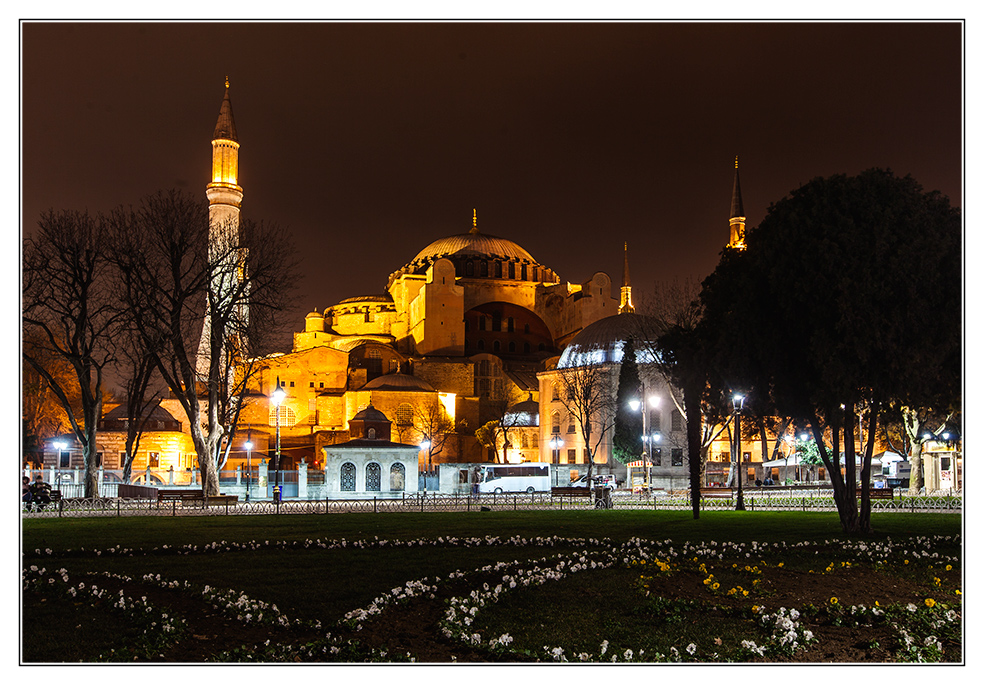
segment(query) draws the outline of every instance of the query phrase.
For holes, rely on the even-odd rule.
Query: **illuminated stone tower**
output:
[[[735,166],[735,174],[730,217],[730,239],[727,247],[741,250],[745,250],[745,215],[742,202],[738,166],[738,158],[736,155]]]
[[[210,341],[212,330],[212,301],[219,311],[225,312],[229,297],[242,301],[233,314],[233,328],[241,330],[245,327],[248,308],[244,297],[235,291],[241,286],[246,255],[238,248],[240,211],[244,191],[238,184],[238,166],[239,144],[234,121],[229,91],[229,81],[226,77],[225,91],[212,141],[212,168],[211,181],[205,190],[209,203],[209,258],[217,264],[211,283],[210,303],[207,307],[198,356],[198,372],[200,377],[208,376]]]
[[[621,290],[620,303],[618,313],[634,313],[634,307],[631,298],[631,289],[627,251],[627,241],[624,247],[625,253],[624,257],[623,280]]]

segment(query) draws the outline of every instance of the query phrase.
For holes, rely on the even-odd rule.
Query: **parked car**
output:
[[[594,475],[592,478],[595,487],[605,487],[609,489],[614,489],[617,487],[615,475],[610,474],[604,474],[600,475]],[[588,487],[587,479],[587,475],[584,475],[571,482],[570,487]]]

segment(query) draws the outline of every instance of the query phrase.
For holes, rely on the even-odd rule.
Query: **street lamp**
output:
[[[251,480],[251,451],[253,444],[251,441],[247,440],[244,445],[247,450],[247,472],[246,476],[247,488],[245,500],[248,504],[250,500]]]
[[[745,397],[740,394],[734,394],[732,399],[735,419],[735,452],[737,463],[738,490],[736,502],[736,511],[744,511],[743,491],[742,487],[743,475],[743,467],[741,451],[740,420],[741,412],[743,408]]]
[[[279,376],[277,376],[276,387],[271,396],[271,400],[275,408],[276,414],[276,418],[275,422],[276,428],[276,447],[275,476],[274,499],[276,502],[280,502],[280,471],[279,473],[281,451],[280,430],[280,412],[279,407],[286,395],[280,384]]]

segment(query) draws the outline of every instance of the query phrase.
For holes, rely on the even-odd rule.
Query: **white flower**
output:
[[[694,643],[690,643],[686,648],[687,653],[691,655],[694,655],[696,651],[696,646]]]

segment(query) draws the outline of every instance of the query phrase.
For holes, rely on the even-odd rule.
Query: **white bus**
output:
[[[517,464],[493,464],[481,466],[478,485],[478,493],[484,493],[525,492],[550,491],[550,465],[546,463],[531,463]]]

